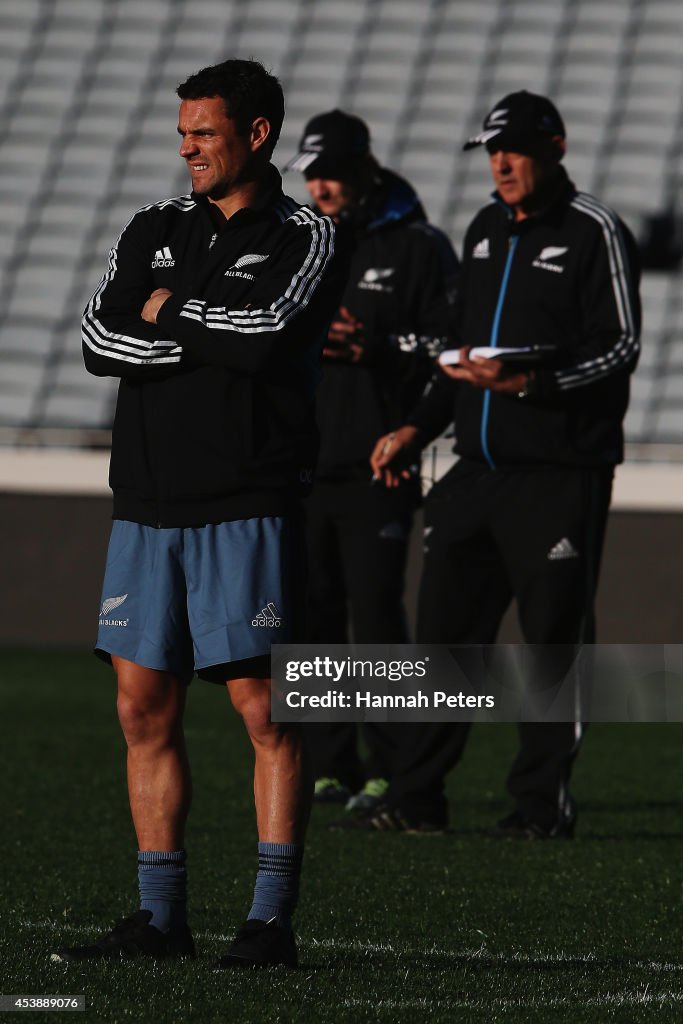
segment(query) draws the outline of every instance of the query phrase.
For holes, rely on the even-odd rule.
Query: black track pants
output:
[[[307,514],[309,579],[308,622],[307,638],[310,643],[348,643],[351,632],[356,643],[406,643],[408,638],[403,600],[404,580],[408,543],[415,504],[415,489],[409,488],[390,491],[378,483],[372,484],[368,479],[317,483],[308,502]],[[316,777],[335,777],[354,790],[361,787],[366,778],[391,776],[395,750],[404,727],[374,723],[364,726],[364,734],[369,753],[368,764],[361,764],[356,745],[356,725],[352,723],[317,723],[304,727]]]
[[[561,677],[572,662],[572,644],[594,641],[593,605],[611,491],[613,467],[597,469],[537,469],[491,470],[481,464],[461,461],[433,488],[425,503],[425,560],[419,600],[417,641],[427,643],[494,643],[504,613],[513,597],[517,598],[521,630],[527,643],[542,646],[529,653],[535,660],[535,685],[542,687]],[[581,736],[581,722],[519,725],[520,749],[508,777],[508,789],[521,812],[545,827],[552,827],[561,812],[572,764]],[[443,800],[443,774],[460,760],[469,726],[437,723],[415,726],[413,744],[400,751],[389,797],[408,809],[411,804],[433,805]]]

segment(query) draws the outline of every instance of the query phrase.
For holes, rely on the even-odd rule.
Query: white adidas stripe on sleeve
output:
[[[171,204],[185,213],[194,209],[196,204],[190,197],[181,196],[146,206],[136,212],[125,225],[109,254],[108,268],[103,276],[84,313],[82,324],[82,340],[95,354],[119,360],[123,363],[138,365],[149,364],[172,364],[180,362],[182,350],[173,340],[163,339],[150,342],[140,338],[120,334],[107,330],[98,315],[101,308],[102,296],[108,284],[115,279],[118,268],[118,248],[122,236],[137,214],[156,207],[162,209]]]
[[[627,256],[622,235],[615,213],[587,193],[578,193],[570,205],[595,220],[601,227],[607,251],[617,313],[621,329],[621,334],[610,350],[603,355],[587,360],[577,365],[556,371],[556,377],[560,390],[566,390],[586,384],[605,376],[629,364],[639,351],[639,342],[633,306]]]

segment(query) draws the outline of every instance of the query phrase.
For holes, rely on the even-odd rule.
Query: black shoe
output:
[[[66,962],[93,959],[130,959],[138,957],[165,958],[170,957],[183,957],[194,958],[196,954],[192,935],[188,925],[183,925],[165,934],[148,923],[153,915],[149,910],[140,910],[116,924],[112,930],[98,939],[92,944],[63,949],[52,953],[50,959],[54,962]]]
[[[408,813],[399,808],[385,802],[363,814],[349,815],[330,824],[330,830],[361,831],[369,832],[380,831],[388,831],[401,832],[409,834],[423,834],[442,835],[446,831],[447,823],[445,819]]]
[[[226,955],[218,960],[216,967],[222,969],[238,967],[259,968],[282,965],[293,968],[297,966],[297,950],[292,932],[276,925],[274,919],[268,922],[255,919],[248,920],[238,932]]]
[[[509,815],[498,822],[492,833],[493,837],[503,839],[521,839],[525,840],[542,839],[563,839],[568,840],[573,838],[576,821],[576,815],[575,811],[561,818],[550,828],[545,827],[522,815],[519,811],[515,810]]]

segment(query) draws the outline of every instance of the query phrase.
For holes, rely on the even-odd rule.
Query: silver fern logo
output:
[[[254,254],[245,254],[236,261],[231,269],[240,269],[245,266],[262,262],[268,259],[268,255]]]
[[[255,276],[242,268],[263,262],[269,258],[268,254],[264,255],[260,254],[244,254],[225,272],[224,276],[240,278],[251,281],[256,280]]]
[[[390,293],[394,291],[393,284],[385,283],[381,283],[394,275],[396,267],[369,267],[364,273],[362,278],[358,282],[357,287],[364,290],[370,290],[380,292]]]
[[[533,267],[550,271],[561,274],[566,269],[563,265],[551,261],[559,258],[565,255],[569,251],[568,247],[560,246],[549,246],[543,248],[536,259],[532,263]]]
[[[100,615],[106,617],[109,613],[123,604],[127,598],[128,594],[127,593],[120,596],[108,598],[103,602]]]
[[[300,148],[304,151],[309,151],[318,152],[322,151],[323,134],[309,134],[305,136]]]
[[[391,276],[394,272],[396,268],[367,268],[362,279],[365,282],[373,283]]]
[[[542,261],[548,261],[559,257],[568,252],[568,247],[549,246],[542,249],[542,250],[537,258]]]

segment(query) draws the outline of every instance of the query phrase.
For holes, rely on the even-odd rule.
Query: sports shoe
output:
[[[384,796],[389,786],[388,780],[381,778],[372,778],[367,781],[361,791],[350,798],[346,804],[346,810],[356,812],[367,812],[373,810],[381,804]]]
[[[386,802],[381,803],[365,813],[348,816],[331,823],[329,827],[332,830],[345,830],[370,832],[379,831],[388,831],[401,832],[409,834],[424,834],[441,835],[445,833],[447,824],[445,819],[438,819],[420,815],[409,814],[397,807],[392,806]]]
[[[252,967],[261,968],[282,965],[294,968],[297,964],[297,950],[292,932],[276,925],[274,919],[267,922],[256,919],[247,920],[238,932],[226,955],[220,958],[216,965],[219,969]]]
[[[341,783],[338,779],[329,777],[321,777],[315,781],[313,798],[315,802],[324,803],[338,803],[345,804],[351,795],[349,789]]]
[[[494,838],[531,840],[538,839],[561,839],[568,840],[573,838],[576,821],[576,812],[574,811],[558,820],[556,824],[549,829],[526,817],[516,810],[499,821],[492,833]]]
[[[112,930],[99,938],[93,944],[62,949],[52,953],[50,958],[52,962],[66,962],[93,959],[130,959],[138,957],[150,957],[154,958],[181,957],[195,958],[196,954],[192,935],[188,926],[184,925],[165,934],[149,923],[153,913],[148,910],[140,910],[116,924]]]

